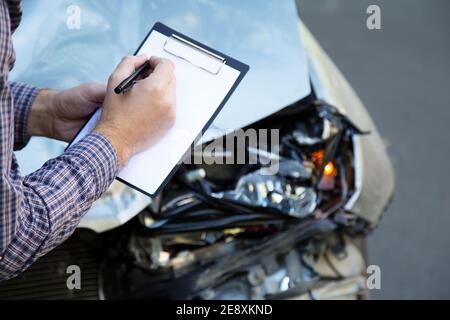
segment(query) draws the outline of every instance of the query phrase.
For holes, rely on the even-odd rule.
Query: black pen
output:
[[[138,78],[151,67],[148,59],[145,63],[138,68],[128,77],[121,82],[113,91],[117,94],[125,93],[130,90],[136,81],[137,77]]]

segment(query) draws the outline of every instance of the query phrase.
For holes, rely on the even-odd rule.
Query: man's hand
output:
[[[151,57],[150,62],[153,72],[146,78],[137,82],[129,92],[119,95],[114,93],[114,88],[147,60],[146,55],[125,57],[110,77],[107,86],[92,83],[57,92],[46,90],[41,91],[34,102],[29,115],[27,125],[27,131],[30,136],[43,136],[64,141],[71,141],[95,109],[103,104],[102,116],[94,131],[105,135],[112,143],[118,154],[120,165],[124,166],[131,156],[144,150],[158,141],[174,123],[175,117],[175,81],[173,64],[170,60]]]
[[[124,166],[131,156],[146,149],[157,142],[168,130],[175,123],[175,88],[174,65],[170,60],[153,57],[149,60],[153,71],[148,77],[137,82],[129,92],[119,95],[114,93],[114,88],[147,60],[146,55],[125,57],[110,77],[107,86],[107,92],[103,107],[101,118],[94,131],[105,135],[112,143],[118,154],[120,165]]]
[[[70,142],[95,109],[97,107],[102,105],[106,91],[106,87],[100,84],[92,83],[57,92],[46,90],[41,91],[35,100],[31,109],[27,124],[27,131],[30,136],[44,136],[55,139]]]

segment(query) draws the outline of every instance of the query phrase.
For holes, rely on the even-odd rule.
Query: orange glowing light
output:
[[[333,163],[332,162],[328,162],[325,166],[323,172],[325,176],[331,176],[335,175],[335,167]]]
[[[323,160],[324,156],[324,150],[320,150],[313,152],[311,158],[313,162],[316,167],[320,167],[321,164]]]

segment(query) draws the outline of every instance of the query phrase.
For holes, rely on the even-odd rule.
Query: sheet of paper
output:
[[[177,83],[176,98],[176,111],[177,117],[174,125],[162,140],[147,150],[134,156],[121,171],[118,176],[130,184],[150,194],[154,194],[183,156],[202,129],[208,122],[234,84],[240,74],[239,71],[224,64],[216,75],[164,50],[164,45],[168,37],[154,30],[137,54],[145,53],[149,56],[153,55],[167,58],[173,61],[175,65],[175,75]],[[100,109],[91,119],[75,139],[72,145],[81,139],[93,129],[100,116]],[[205,55],[203,63],[208,64],[210,58]],[[196,55],[196,64],[202,63],[201,58]]]

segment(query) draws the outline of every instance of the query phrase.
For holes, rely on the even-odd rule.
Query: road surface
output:
[[[380,265],[382,275],[381,290],[371,290],[371,298],[424,299],[450,299],[450,48],[450,0],[299,0],[302,19],[346,76],[369,110],[383,137],[389,145],[389,150],[396,172],[396,187],[395,198],[377,229],[369,239],[369,263]],[[381,7],[381,30],[369,31],[366,27],[366,9],[371,3]]]

